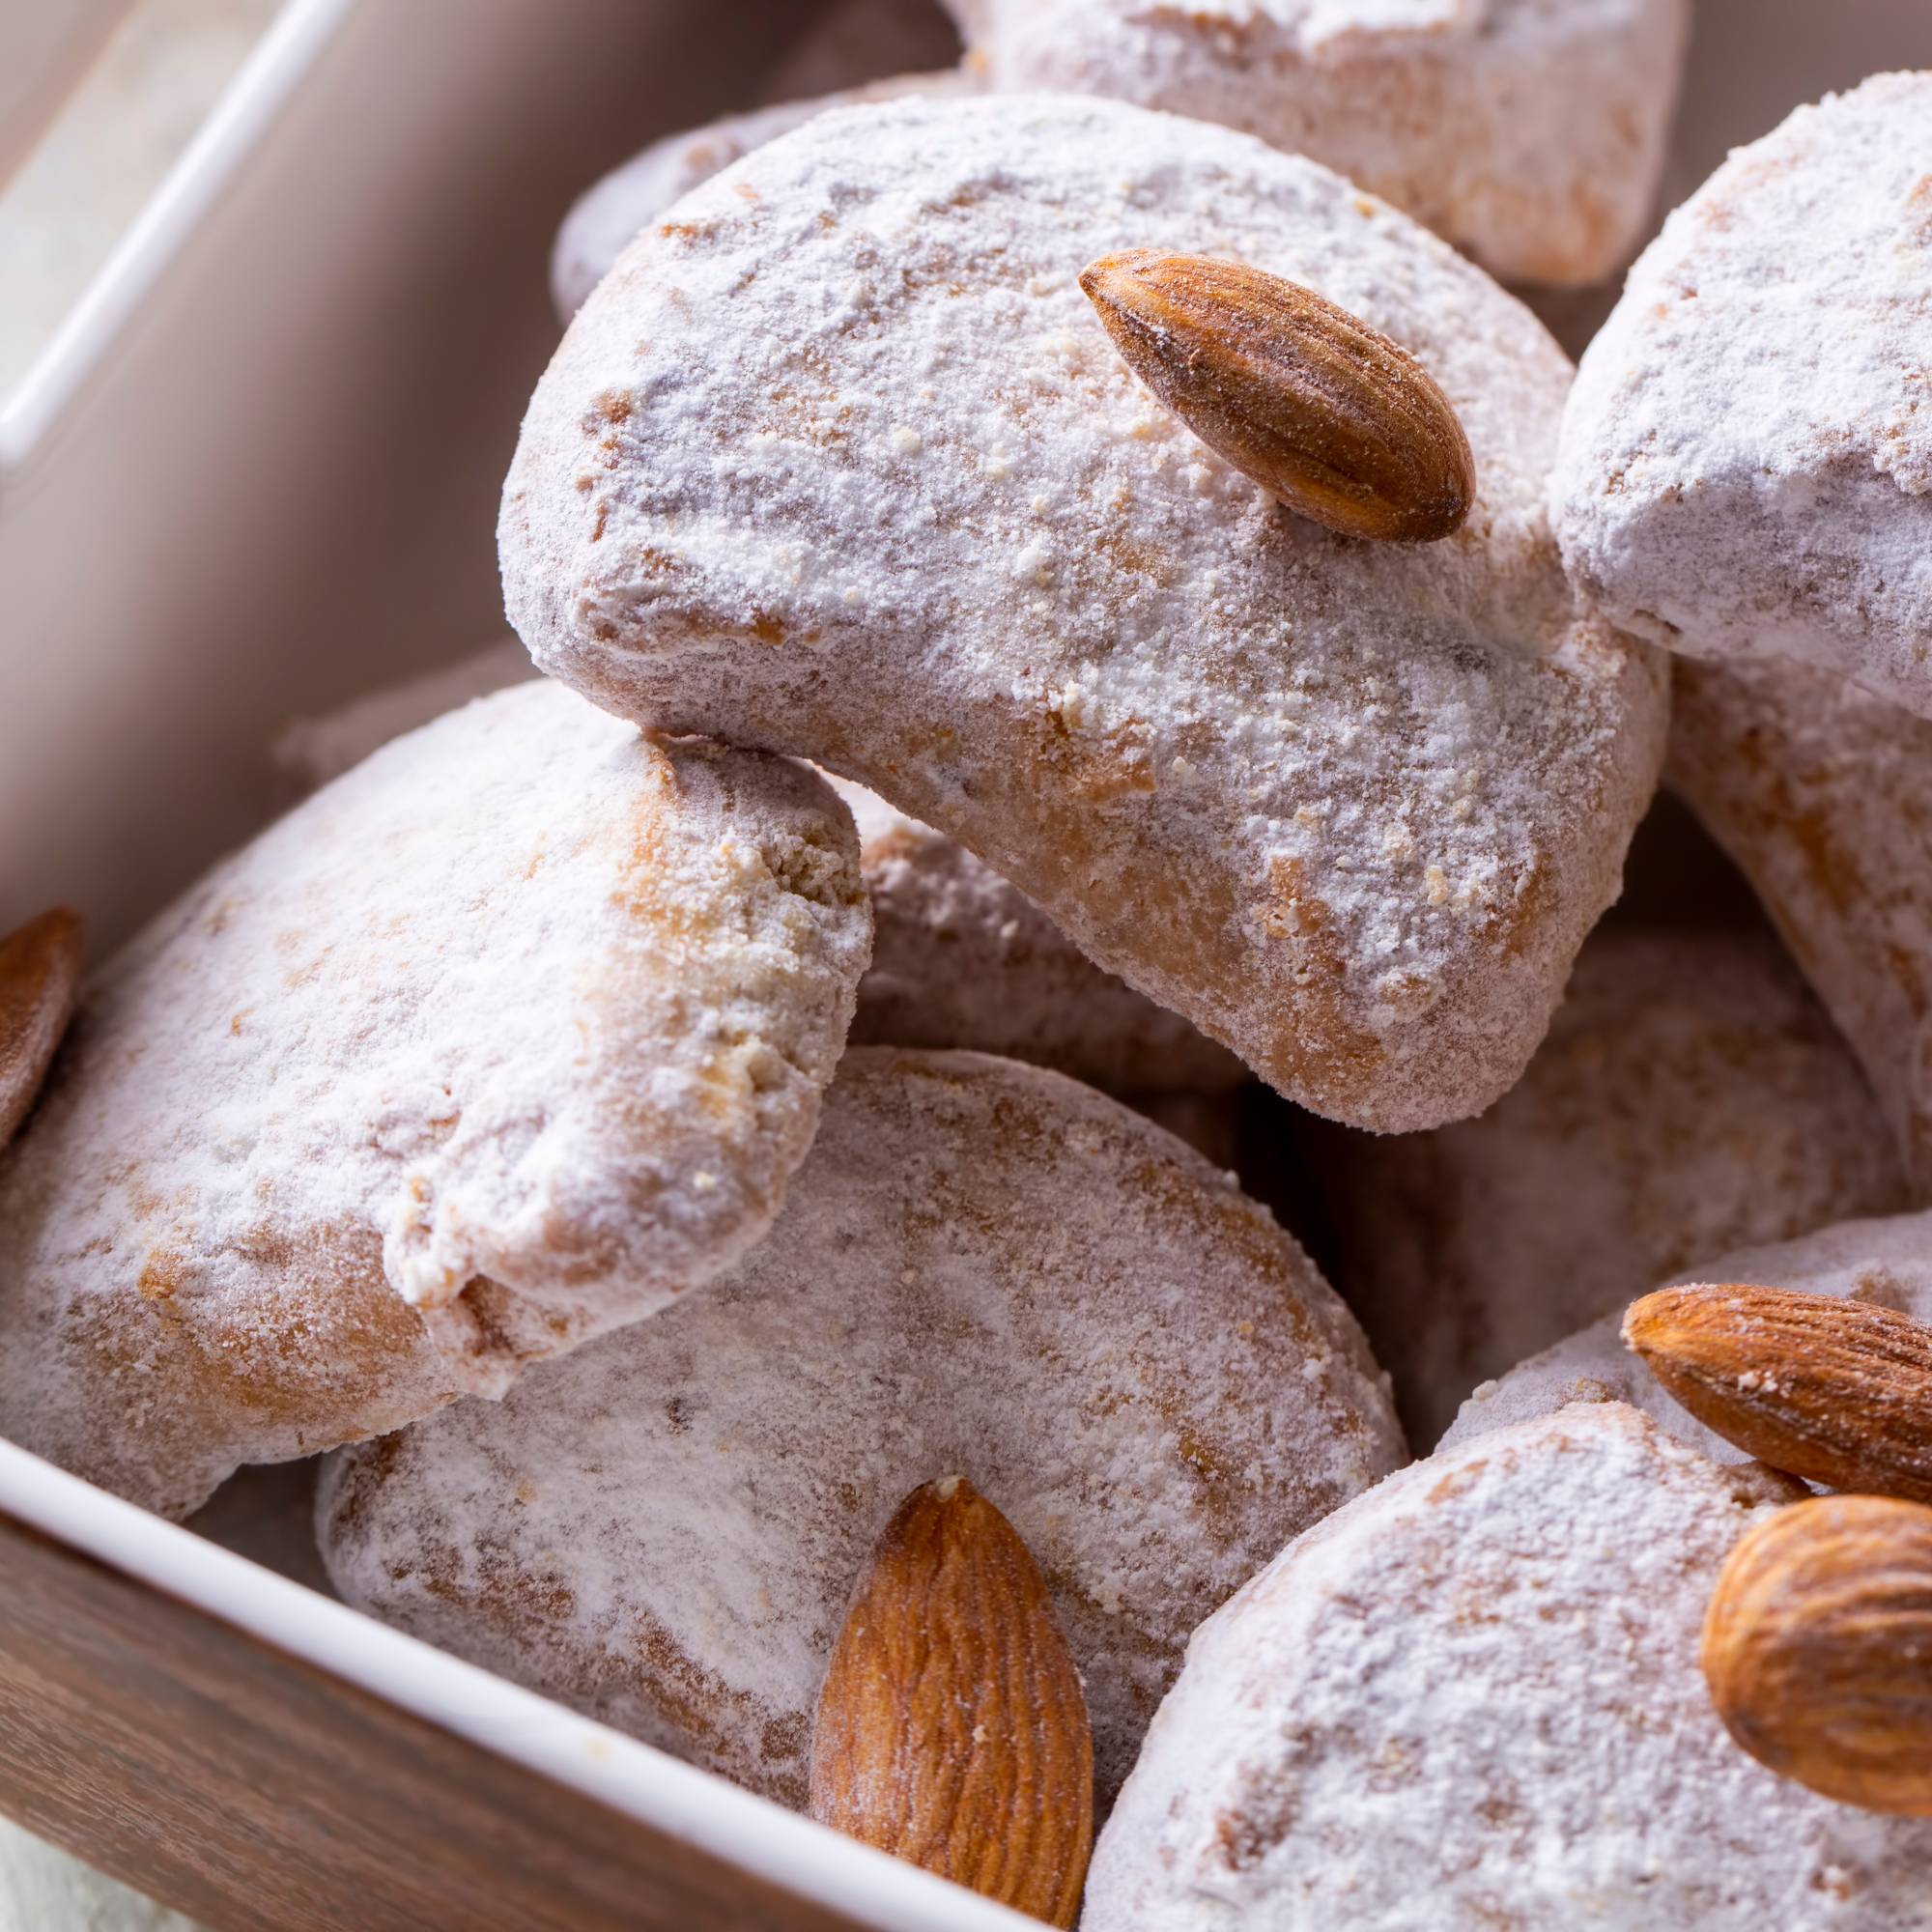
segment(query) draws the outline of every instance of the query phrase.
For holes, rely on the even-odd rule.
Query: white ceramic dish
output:
[[[675,0],[296,0],[0,425],[0,931],[54,899],[78,900],[107,947],[277,803],[269,747],[284,721],[449,657],[500,627],[493,552],[494,503],[525,395],[553,340],[544,265],[554,222],[573,191],[649,134],[748,98],[812,10],[793,0],[696,5]],[[0,1518],[10,1517],[497,1753],[871,1926],[972,1932],[1025,1922],[379,1626],[190,1532],[159,1522],[0,1443]],[[1699,0],[1692,67],[1666,194],[1680,199],[1734,143],[1763,132],[1793,104],[1885,67],[1932,66],[1932,15],[1919,0]],[[1548,306],[1575,348],[1611,297],[1607,291]]]

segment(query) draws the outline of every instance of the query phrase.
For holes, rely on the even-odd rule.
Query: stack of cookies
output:
[[[1662,228],[1579,370],[1501,281],[1577,288],[1622,266],[1649,225],[1688,29],[1684,0],[1299,0],[1179,9],[1122,0],[954,0],[965,59],[939,71],[930,35],[863,0],[802,67],[844,88],[660,142],[586,194],[558,236],[554,291],[570,327],[532,398],[502,498],[498,553],[515,644],[289,735],[281,755],[306,797],[83,983],[76,921],[52,913],[0,948],[0,1434],[155,1510],[186,1517],[242,1465],[322,1455],[315,1520],[332,1586],[365,1611],[1049,1922],[1113,1928],[1932,1928],[1932,76],[1882,75],[1742,149]],[[1762,909],[1714,911],[1709,834]],[[1662,779],[1695,813],[1649,818]]]

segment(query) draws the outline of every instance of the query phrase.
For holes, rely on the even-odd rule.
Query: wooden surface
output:
[[[849,1931],[853,1925],[406,1714],[0,1515],[0,1807],[35,1833],[224,1932],[549,1932]]]

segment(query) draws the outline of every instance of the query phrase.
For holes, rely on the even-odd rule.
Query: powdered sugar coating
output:
[[[1900,706],[1932,715],[1932,409],[1927,408],[1932,338],[1932,74],[1890,74],[1795,113],[1771,134],[1737,152],[1672,217],[1634,269],[1619,305],[1586,354],[1568,410],[1552,490],[1565,562],[1614,623],[1681,652],[1725,660],[1790,659],[1852,678]]]
[[[1046,1065],[1112,1092],[1136,1094],[1215,1093],[1243,1083],[1247,1071],[1232,1053],[1092,963],[1031,900],[963,846],[896,810],[866,788],[834,779],[859,828],[864,869],[874,906],[875,941],[851,1037],[855,1043],[970,1048]]]
[[[1768,1286],[1854,1298],[1932,1322],[1932,1214],[1920,1213],[1851,1221],[1786,1242],[1709,1257],[1661,1286],[1707,1282]],[[1742,1453],[1688,1414],[1621,1341],[1622,1308],[1617,1309],[1480,1389],[1465,1403],[1443,1439],[1444,1448],[1576,1403],[1619,1401],[1643,1409],[1668,1433],[1720,1463],[1745,1462]]]
[[[1904,1932],[1932,1925],[1932,1823],[1880,1817],[1833,1804],[1766,1770],[1730,1742],[1713,1709],[1696,1662],[1701,1625],[1719,1565],[1739,1536],[1795,1490],[1765,1470],[1717,1467],[1625,1406],[1570,1409],[1410,1466],[1300,1538],[1201,1630],[1094,1854],[1082,1923],[1087,1932],[1575,1932],[1585,1926],[1611,1932]]]
[[[1471,252],[1494,273],[1527,281],[1588,285],[1618,268],[1638,242],[1658,185],[1683,59],[1689,10],[1685,0],[950,0],[996,86],[1106,95],[1239,128],[1335,168]]]
[[[896,810],[862,786],[831,779],[858,826],[862,870],[874,909],[872,961],[860,984],[852,1042],[973,1049],[1022,1059],[1136,1097],[1218,1094],[1245,1080],[1245,1070],[1235,1056],[1090,962],[1026,896],[955,842]],[[380,745],[457,704],[534,674],[523,646],[510,639],[436,672],[368,696],[329,716],[293,723],[275,746],[276,762],[306,786],[324,782],[357,763]],[[1163,1121],[1196,1147],[1232,1138],[1232,1127],[1210,1112],[1185,1126]]]
[[[1295,1245],[1225,1177],[1128,1109],[1051,1073],[984,1056],[853,1049],[828,1097],[819,1137],[771,1236],[733,1270],[650,1322],[531,1376],[499,1406],[467,1405],[329,1463],[317,1509],[326,1559],[343,1597],[420,1635],[796,1805],[804,1802],[810,1709],[853,1586],[884,1523],[913,1487],[962,1473],[1008,1516],[1038,1562],[1089,1692],[1101,1793],[1117,1787],[1192,1627],[1291,1535],[1400,1463],[1404,1450],[1381,1381],[1351,1320]]]
[[[1840,680],[1786,664],[1710,666],[1679,661],[1669,780],[1747,878],[1864,1066],[1922,1198],[1932,1194],[1932,724]]]
[[[559,229],[551,258],[552,299],[560,320],[569,321],[630,242],[680,198],[756,148],[832,108],[918,95],[974,92],[980,83],[975,71],[961,70],[889,78],[814,99],[793,99],[721,118],[699,128],[663,137],[598,181],[573,206]]]
[[[0,1165],[0,1435],[169,1514],[191,1510],[241,1462],[293,1458],[413,1420],[460,1392],[499,1393],[525,1365],[648,1314],[731,1262],[765,1232],[811,1138],[868,951],[869,921],[849,817],[812,776],[784,761],[696,744],[656,747],[557,687],[538,684],[482,701],[385,749],[218,867],[146,929],[92,984],[43,1104]]]
[[[1616,891],[1624,845],[1654,781],[1665,706],[1657,665],[1572,606],[1542,499],[1569,365],[1527,312],[1432,236],[1324,170],[1243,136],[1107,101],[1009,98],[895,103],[822,116],[702,186],[637,243],[580,314],[534,397],[502,505],[500,543],[509,613],[539,665],[627,716],[814,757],[960,840],[1039,904],[1089,956],[1232,1047],[1291,1097],[1366,1126],[1418,1128],[1477,1110],[1513,1082],[1536,1045],[1581,936]],[[1476,454],[1480,497],[1463,530],[1433,547],[1354,544],[1281,511],[1156,406],[1120,361],[1074,278],[1093,256],[1138,242],[1226,255],[1307,281],[1417,353],[1457,407]]]
[[[1689,1265],[1730,1247],[1780,1240],[1852,1216],[1890,1213],[1909,1205],[1902,1172],[1884,1119],[1849,1049],[1774,940],[1756,935],[1599,930],[1585,946],[1548,1036],[1520,1083],[1482,1117],[1424,1135],[1377,1138],[1330,1129],[1315,1145],[1340,1240],[1335,1278],[1392,1377],[1411,1441],[1435,1442],[1471,1390]]]

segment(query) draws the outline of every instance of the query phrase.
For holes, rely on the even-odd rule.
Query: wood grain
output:
[[[854,1932],[854,1924],[453,1736],[0,1515],[0,1807],[32,1831],[222,1932]]]

